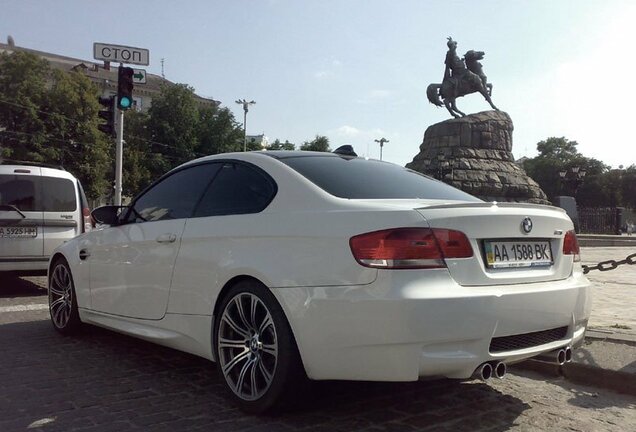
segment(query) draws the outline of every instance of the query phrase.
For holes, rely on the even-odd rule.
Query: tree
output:
[[[287,140],[286,139],[284,143],[281,143],[279,139],[276,139],[268,148],[268,150],[286,150],[291,151],[295,150],[295,145],[291,143]]]
[[[163,164],[163,157],[162,153],[156,153],[152,152],[152,142],[147,127],[149,117],[147,113],[139,112],[134,110],[130,110],[125,113],[125,118],[123,170],[123,195],[131,197],[135,196],[151,183],[155,178],[156,167]]]
[[[524,168],[530,177],[536,181],[551,200],[556,196],[571,193],[565,189],[559,173],[563,171],[569,172],[574,166],[586,171],[586,175],[577,195],[580,205],[595,205],[604,200],[603,194],[606,194],[600,183],[600,177],[610,168],[596,159],[586,157],[579,153],[577,149],[578,142],[569,140],[564,137],[558,138],[552,137],[538,143],[537,148],[539,155],[524,162]]]
[[[41,110],[46,103],[47,95],[46,85],[50,72],[49,63],[32,54],[21,52],[16,52],[12,54],[0,53],[0,125],[2,140],[0,144],[0,157],[26,161],[45,162],[46,158],[43,152],[46,148],[46,127]]]
[[[327,152],[331,151],[328,138],[325,136],[316,135],[316,136],[313,140],[308,142],[306,141],[301,145],[300,150],[304,151],[308,151]]]
[[[107,174],[112,160],[109,156],[109,150],[113,147],[111,142],[98,128],[98,112],[100,108],[97,89],[87,77],[77,72],[68,73],[57,70],[52,73],[52,83],[44,110],[49,113],[45,119],[47,133],[47,146],[41,151],[49,163],[59,163],[81,180],[88,197],[95,199],[102,195],[108,188]]]
[[[198,130],[199,112],[195,98],[193,88],[185,84],[162,85],[160,94],[152,100],[152,104],[148,112],[149,116],[147,127],[150,138],[153,142],[152,152],[162,154],[161,158],[157,160],[157,165],[152,167],[153,177],[157,177],[173,167],[199,156],[196,150],[198,146],[197,134]]]
[[[232,113],[228,108],[221,108],[217,106],[205,106],[199,110],[199,123],[197,132],[198,142],[197,152],[204,154],[215,154],[228,152],[241,151],[243,144],[243,132],[239,123],[237,123]]]
[[[62,165],[70,172],[80,179],[89,198],[95,199],[103,193],[107,186],[106,176],[110,141],[97,129],[98,97],[97,89],[84,74],[73,72],[53,71],[46,61],[32,54],[19,51],[13,54],[0,54],[0,127],[3,128],[0,157],[28,162]]]

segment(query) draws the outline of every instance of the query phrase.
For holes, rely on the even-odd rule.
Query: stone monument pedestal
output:
[[[420,151],[406,167],[430,176],[435,177],[464,191],[487,201],[510,202],[527,202],[541,204],[551,204],[537,183],[526,174],[522,167],[516,164],[512,152],[512,139],[513,123],[508,114],[500,111],[486,111],[459,118],[451,119],[432,125],[426,130],[423,142],[420,146]]]

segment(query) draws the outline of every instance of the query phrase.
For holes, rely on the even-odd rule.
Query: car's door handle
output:
[[[84,249],[82,249],[81,251],[80,249],[79,256],[80,260],[84,260],[89,257],[90,257],[90,253],[88,250]]]
[[[174,234],[162,234],[157,237],[156,240],[159,243],[171,243],[176,241],[176,235]]]

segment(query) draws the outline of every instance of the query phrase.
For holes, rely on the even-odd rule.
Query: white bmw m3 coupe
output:
[[[72,333],[83,323],[93,324],[214,360],[231,396],[248,412],[264,412],[286,402],[304,379],[330,380],[414,381],[426,376],[458,379],[502,377],[507,365],[533,356],[562,364],[582,342],[590,312],[590,285],[581,270],[578,245],[572,222],[562,209],[538,205],[485,202],[445,184],[394,164],[335,153],[273,151],[215,155],[191,161],[167,173],[125,207],[103,206],[92,213],[101,226],[56,248],[49,265],[49,303],[53,326],[62,333]]]

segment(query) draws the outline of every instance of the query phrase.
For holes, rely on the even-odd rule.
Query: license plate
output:
[[[0,238],[30,238],[37,237],[37,227],[0,227]]]
[[[487,265],[491,268],[510,268],[551,266],[553,262],[549,241],[485,241],[484,243]]]

